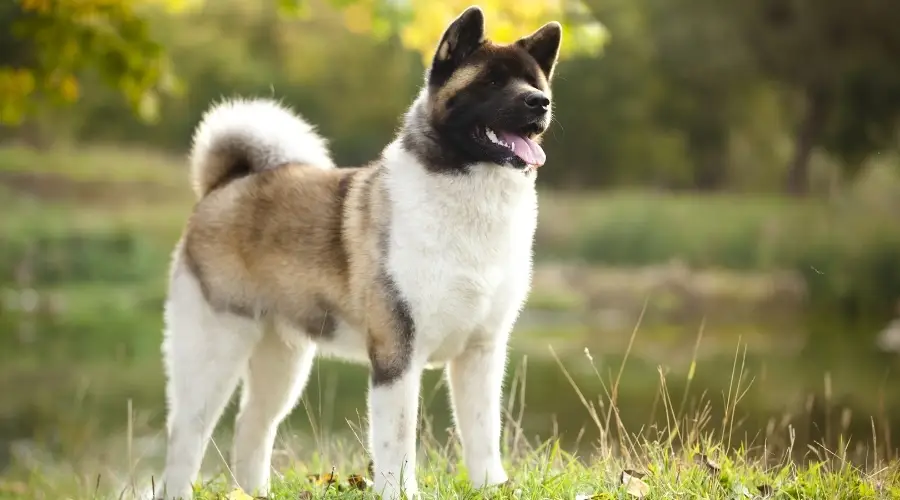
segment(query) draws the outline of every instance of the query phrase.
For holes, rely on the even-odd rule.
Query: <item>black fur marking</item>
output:
[[[378,243],[381,266],[377,279],[378,288],[384,296],[384,303],[388,304],[391,321],[392,333],[395,337],[397,351],[391,359],[383,359],[370,345],[369,354],[371,365],[371,380],[373,387],[390,384],[405,373],[411,361],[415,331],[415,325],[409,304],[403,295],[387,268],[387,261],[389,250],[389,229],[386,225],[381,228]]]
[[[552,78],[553,72],[558,58],[562,34],[560,25],[554,21],[545,25],[529,36],[521,39],[515,43],[525,49],[535,60],[545,75],[548,80]]]
[[[385,268],[380,274],[378,279],[380,287],[385,295],[386,302],[391,304],[391,313],[393,320],[398,350],[395,357],[386,362],[373,352],[369,352],[372,364],[371,381],[373,386],[377,387],[389,384],[393,382],[405,373],[409,366],[411,360],[415,330],[415,326],[409,305],[403,296],[393,279]]]
[[[340,201],[341,207],[343,207],[351,186],[354,174],[349,172],[340,178],[337,191],[336,196]],[[343,213],[343,210],[340,211]]]
[[[470,7],[449,25],[442,37],[435,54],[428,76],[429,85],[440,86],[447,82],[454,71],[462,65],[465,60],[484,43],[484,16],[479,7]]]
[[[346,269],[349,265],[349,256],[343,239],[344,229],[346,204],[356,171],[352,172],[346,172],[339,180],[337,189],[335,194],[336,202],[336,208],[334,212],[334,216],[337,220],[331,222],[329,226],[332,232],[331,237],[331,246],[336,249],[336,254],[333,258]]]
[[[236,158],[233,164],[221,176],[217,178],[215,183],[211,185],[207,191],[207,195],[225,186],[238,179],[248,176],[254,172],[250,159],[241,153]]]

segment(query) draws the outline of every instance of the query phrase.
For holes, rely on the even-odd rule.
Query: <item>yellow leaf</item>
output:
[[[334,484],[337,480],[337,476],[333,473],[326,473],[324,474],[312,474],[308,475],[308,479],[315,484],[320,485],[326,485]]]
[[[502,0],[483,0],[477,4],[484,11],[487,38],[500,43],[510,43],[533,32],[551,20],[562,21],[564,33],[561,55],[565,57],[575,54],[596,55],[609,39],[609,34],[604,26],[592,19],[589,9],[580,3],[563,0],[520,0],[513,2]],[[443,31],[455,17],[472,4],[471,0],[410,0],[404,4],[409,10],[409,22],[400,28],[400,39],[404,46],[420,53],[425,65],[429,64],[435,48]],[[567,21],[573,18],[578,18],[577,25]]]
[[[73,75],[66,75],[60,80],[59,87],[60,94],[63,98],[65,100],[69,102],[73,102],[78,99],[80,93],[78,81]]]
[[[254,500],[254,498],[246,493],[242,490],[238,488],[232,491],[226,496],[226,500]]]
[[[167,12],[175,14],[185,13],[196,9],[202,6],[207,0],[141,0],[147,4],[152,4],[161,5]]]
[[[25,11],[33,11],[41,13],[48,13],[51,9],[51,0],[20,0],[21,8]]]

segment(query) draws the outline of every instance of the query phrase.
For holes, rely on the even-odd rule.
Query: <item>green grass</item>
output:
[[[673,455],[665,446],[648,444],[643,447],[647,458],[641,461],[641,471],[625,467],[625,462],[613,459],[598,459],[586,464],[550,445],[545,446],[509,465],[511,481],[508,485],[480,490],[471,489],[460,463],[436,456],[419,470],[420,497],[424,499],[583,499],[682,498],[737,499],[748,498],[805,499],[892,499],[900,497],[898,470],[895,465],[871,474],[837,460],[800,466],[791,464],[767,465],[758,462],[720,457],[712,450],[716,468],[708,466],[706,456],[694,450]],[[299,467],[276,479],[267,499],[273,500],[374,498],[371,490],[361,491],[346,479],[349,475],[335,474],[336,482],[328,484],[309,477],[307,468]],[[61,490],[35,477],[30,483],[0,483],[0,499],[21,499],[66,498],[72,500],[111,498],[131,498],[127,495],[92,493],[87,485]],[[230,487],[226,478],[218,478],[195,491],[195,500],[241,500],[254,498]],[[626,470],[635,474],[637,481],[621,474]]]
[[[759,462],[718,456],[716,450],[708,450],[713,459],[696,449],[674,454],[666,446],[650,443],[642,446],[643,457],[639,471],[626,466],[626,461],[602,457],[586,464],[549,443],[509,464],[512,479],[509,484],[483,490],[472,489],[459,463],[436,456],[419,471],[422,497],[432,499],[542,499],[699,498],[737,499],[742,498],[826,499],[853,499],[898,498],[900,491],[896,467],[871,475],[838,460],[801,466],[789,464],[766,465]],[[323,485],[321,481],[311,480],[304,469],[289,472],[277,480],[268,498],[272,500],[295,500],[299,498],[368,498],[367,493],[358,491],[338,474],[336,483]],[[242,498],[220,481],[195,493],[195,499]],[[626,470],[635,475],[622,476]]]
[[[616,371],[602,377],[589,352],[584,352],[602,386],[601,394],[585,394],[570,376],[567,366],[557,358],[558,365],[602,436],[597,441],[577,443],[571,451],[564,451],[556,438],[540,441],[525,436],[520,425],[527,406],[522,397],[526,383],[522,366],[516,370],[505,399],[503,452],[510,483],[476,491],[469,483],[458,440],[452,436],[443,439],[426,414],[419,422],[419,457],[417,475],[422,499],[573,499],[690,498],[729,499],[759,498],[802,499],[900,499],[900,460],[873,419],[871,443],[848,443],[841,436],[833,443],[798,443],[791,424],[781,424],[734,440],[732,430],[740,426],[741,406],[750,383],[742,355],[736,355],[727,392],[723,396],[724,417],[717,431],[711,419],[713,400],[703,393],[696,399],[686,390],[680,399],[669,392],[669,378],[660,371],[657,403],[666,416],[664,425],[630,431],[622,420],[617,406],[627,354]],[[134,432],[140,425],[130,425],[127,437],[110,448],[63,465],[32,460],[31,466],[20,469],[16,480],[0,478],[0,500],[36,499],[103,500],[129,498],[156,485],[151,467],[136,467],[141,460],[133,450]],[[359,425],[349,423],[357,440],[335,439],[314,430],[312,439],[301,440],[282,429],[275,459],[276,470],[268,500],[374,498]],[[195,486],[194,500],[250,500],[256,498],[235,488],[223,454],[224,442],[217,434],[207,458],[215,462],[214,473],[205,472]],[[696,371],[692,368],[687,375],[688,389]],[[309,416],[316,412],[304,401]]]

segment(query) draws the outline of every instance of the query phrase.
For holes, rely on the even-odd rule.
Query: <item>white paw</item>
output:
[[[469,476],[472,483],[475,488],[482,488],[502,484],[508,482],[508,477],[502,465],[498,464],[489,468],[482,468],[474,473],[470,472]]]

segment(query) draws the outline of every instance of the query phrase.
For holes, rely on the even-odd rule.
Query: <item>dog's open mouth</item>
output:
[[[485,128],[485,135],[490,142],[503,147],[511,151],[528,165],[532,166],[536,168],[542,166],[546,160],[546,155],[541,146],[528,137],[527,132],[523,133],[512,133]]]

